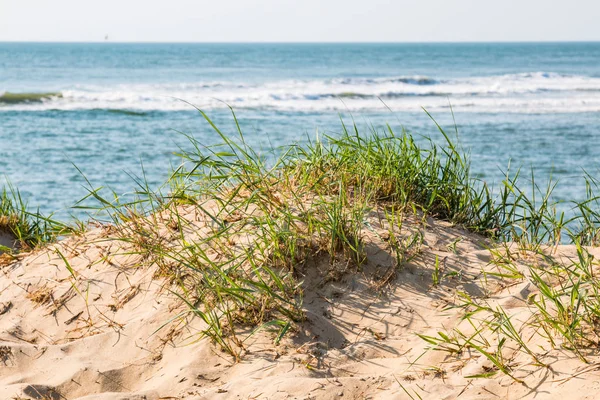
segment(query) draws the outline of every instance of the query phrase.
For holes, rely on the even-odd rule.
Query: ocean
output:
[[[267,154],[282,145],[305,142],[318,132],[334,135],[341,133],[340,119],[366,132],[389,125],[399,133],[403,128],[415,135],[441,140],[441,134],[423,109],[427,110],[452,136],[457,129],[462,147],[471,154],[473,174],[498,187],[510,162],[511,170],[521,167],[527,177],[532,169],[540,185],[551,178],[559,181],[554,197],[564,201],[583,199],[585,192],[582,170],[600,178],[600,43],[517,43],[439,44],[133,44],[99,43],[0,43],[0,177],[18,188],[31,207],[66,218],[71,213],[82,218],[82,211],[70,207],[87,193],[85,178],[95,186],[111,187],[116,193],[129,193],[136,189],[132,176],[144,175],[151,185],[158,186],[180,162],[176,153],[188,144],[183,132],[210,146],[220,140],[192,105],[204,110],[224,132],[235,133],[229,105],[234,109],[249,142]]]

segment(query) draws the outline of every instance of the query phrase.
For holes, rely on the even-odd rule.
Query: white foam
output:
[[[364,110],[382,110],[382,100],[392,109],[400,111],[416,111],[423,107],[430,109],[447,108],[450,101],[454,109],[466,112],[508,112],[531,113],[583,112],[600,111],[600,78],[540,72],[527,73],[442,80],[437,80],[422,76],[408,76],[377,78],[343,78],[324,80],[284,80],[253,84],[241,82],[192,82],[161,84],[121,84],[110,86],[76,86],[71,89],[62,91],[63,97],[32,103],[1,105],[0,109],[23,110],[66,110],[111,109],[148,111],[155,110],[188,110],[192,107],[181,99],[204,109],[221,108],[228,104],[236,108],[250,108],[289,111]]]

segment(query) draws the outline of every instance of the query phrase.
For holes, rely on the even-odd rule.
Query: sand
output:
[[[536,366],[524,352],[509,354],[518,382],[500,372],[488,378],[468,378],[494,370],[492,363],[482,355],[469,349],[459,355],[429,349],[433,346],[415,334],[437,336],[437,331],[448,332],[457,327],[467,333],[461,308],[447,308],[458,303],[458,292],[487,297],[491,303],[501,305],[514,317],[515,325],[533,313],[528,300],[533,290],[527,279],[508,285],[483,273],[491,267],[488,243],[480,237],[429,218],[424,226],[408,220],[414,229],[424,229],[424,243],[416,258],[398,270],[384,240],[385,232],[372,217],[373,230],[364,234],[368,263],[359,271],[344,271],[338,279],[324,283],[321,261],[304,267],[304,307],[307,319],[278,345],[274,345],[274,333],[264,330],[251,337],[241,361],[237,363],[199,333],[202,323],[193,319],[172,319],[187,307],[172,293],[170,283],[158,275],[154,264],[140,262],[140,255],[128,254],[127,244],[113,239],[110,226],[91,227],[86,233],[15,258],[0,258],[0,399],[8,399],[324,399],[521,399],[600,399],[600,357],[590,351],[586,364],[560,345],[553,349],[541,335],[531,335],[530,343],[550,367]],[[437,256],[444,278],[439,285],[433,285],[432,274]],[[557,257],[566,259],[576,254],[570,246],[556,248]],[[600,257],[600,251],[591,248],[592,253]],[[71,273],[61,255],[69,262]]]

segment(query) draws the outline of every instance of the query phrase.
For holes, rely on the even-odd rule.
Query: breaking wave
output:
[[[5,92],[0,95],[0,104],[12,104],[31,103],[35,103],[63,97],[61,92],[51,92],[39,93],[35,92],[25,93],[17,93]]]
[[[571,112],[600,111],[600,77],[561,74],[549,72],[529,72],[516,74],[440,79],[424,76],[368,77],[353,77],[328,79],[267,81],[259,83],[221,81],[217,82],[184,82],[161,84],[120,84],[112,86],[85,86],[66,89],[59,92],[3,93],[0,97],[0,108],[39,110],[91,110],[98,109],[133,115],[142,115],[149,111],[190,110],[189,102],[206,109],[223,107],[227,104],[239,108],[292,111],[358,110],[382,109],[382,101],[395,110],[418,110],[421,106],[432,109],[447,107],[449,100],[454,108],[472,112]]]

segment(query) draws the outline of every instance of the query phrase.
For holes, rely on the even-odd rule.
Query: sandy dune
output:
[[[344,270],[336,280],[325,281],[328,260],[317,258],[302,268],[306,319],[278,345],[273,344],[274,333],[265,329],[249,338],[246,352],[238,364],[199,333],[203,323],[188,316],[176,318],[186,307],[152,263],[143,262],[139,254],[130,254],[126,243],[113,239],[111,227],[101,226],[29,254],[0,258],[0,398],[5,399],[301,399],[447,399],[536,398],[594,399],[600,397],[600,356],[588,353],[586,364],[558,344],[554,350],[546,339],[532,331],[527,337],[548,367],[536,366],[527,354],[504,347],[515,377],[523,384],[500,372],[488,378],[468,378],[493,371],[493,364],[481,354],[466,348],[460,355],[431,350],[432,345],[415,334],[436,336],[439,331],[448,332],[455,328],[468,333],[470,328],[462,318],[463,310],[447,307],[459,303],[458,291],[503,306],[517,325],[533,314],[528,301],[533,289],[527,279],[508,284],[483,272],[494,268],[488,263],[491,256],[482,238],[430,219],[425,226],[406,221],[424,232],[423,244],[415,259],[399,269],[385,242],[385,232],[372,217],[371,230],[364,241],[369,262],[360,271]],[[555,256],[562,260],[575,255],[572,247],[560,247]],[[442,282],[434,286],[432,276],[437,257],[440,267]]]

